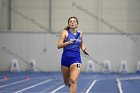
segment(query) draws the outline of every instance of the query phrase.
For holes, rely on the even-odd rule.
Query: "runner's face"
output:
[[[77,28],[77,24],[78,26],[76,19],[75,18],[71,18],[69,21],[69,27],[73,29]]]

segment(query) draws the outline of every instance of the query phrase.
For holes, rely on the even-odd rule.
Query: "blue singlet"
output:
[[[69,45],[64,47],[63,50],[61,61],[61,65],[64,66],[69,67],[74,63],[81,63],[80,48],[81,40],[80,36],[75,42]],[[79,33],[81,32],[76,31],[76,35],[72,34],[69,30],[67,30],[68,34],[68,37],[63,41],[66,42],[71,40],[69,39],[75,39],[75,36]]]

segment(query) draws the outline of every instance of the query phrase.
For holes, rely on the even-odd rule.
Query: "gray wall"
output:
[[[115,28],[111,28],[110,25],[122,30],[125,32],[129,32],[133,33],[136,32],[140,32],[140,11],[139,13],[140,5],[140,0],[86,0],[88,1],[82,0],[32,0],[2,0],[3,2],[2,13],[0,25],[0,29],[5,31],[10,30],[18,32],[45,32],[48,28],[55,32],[60,32],[67,24],[67,20],[70,16],[74,16],[78,17],[79,21],[79,29],[86,33],[103,32],[117,32],[113,30]],[[11,1],[10,5],[9,2],[7,1]],[[11,5],[11,7],[7,6]],[[51,24],[51,29],[50,27]]]
[[[8,13],[9,13],[7,9],[3,7],[3,4],[5,4],[5,6],[8,6],[8,0],[1,0],[1,5],[2,3],[1,10],[0,23],[0,31],[7,31],[8,29],[8,21],[9,17],[8,19]]]
[[[0,1],[0,16],[1,14],[2,3],[1,0]]]
[[[30,59],[35,59],[37,67],[38,67],[44,71],[60,71],[60,61],[61,57],[62,49],[58,50],[56,46],[57,45],[58,37],[60,35],[54,34],[49,34],[21,33],[0,33],[0,49],[1,47],[0,54],[0,61],[1,65],[0,66],[0,70],[5,71],[9,70],[9,69],[12,59],[16,59],[15,58],[19,60],[19,64],[23,72],[24,71],[25,71],[27,66],[26,62],[24,62],[21,58],[27,61],[32,60]],[[110,60],[112,67],[112,71],[117,72],[115,71],[119,71],[119,65],[122,60],[126,60],[128,63],[128,68],[129,72],[134,72],[136,69],[137,62],[140,61],[140,44],[139,39],[140,41],[140,35],[132,35],[138,39],[135,41],[124,35],[109,34],[105,35],[99,34],[90,35],[85,33],[84,37],[84,41],[87,48],[89,52],[91,57],[92,57],[100,62],[104,62],[106,60]],[[82,67],[82,71],[86,71],[87,62],[90,60],[88,57],[82,56],[83,65]],[[102,66],[97,64],[95,64],[96,71],[100,71],[102,70]],[[44,51],[45,48],[48,51]]]
[[[119,65],[122,60],[126,60],[128,63],[128,68],[129,72],[134,72],[136,69],[137,62],[140,61],[140,47],[139,49],[140,43],[140,11],[139,13],[140,7],[140,0],[86,0],[88,1],[82,0],[2,0],[2,9],[0,19],[0,70],[5,71],[9,70],[12,59],[18,59],[22,71],[25,71],[29,60],[34,59],[36,60],[37,67],[38,67],[44,71],[60,71],[60,61],[62,50],[58,50],[56,47],[58,38],[59,35],[54,34],[50,34],[47,32],[51,31],[59,33],[67,24],[67,20],[70,16],[74,16],[78,17],[79,21],[79,28],[84,34],[84,40],[88,50],[90,53],[91,57],[100,62],[104,62],[106,60],[110,60],[112,67],[113,71],[115,72],[119,70]],[[88,57],[82,56],[83,64],[82,71],[86,71],[87,62],[90,60]],[[102,66],[98,64],[95,64],[96,71],[101,71]]]

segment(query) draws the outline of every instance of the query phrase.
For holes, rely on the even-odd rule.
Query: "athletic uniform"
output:
[[[61,65],[64,66],[69,67],[74,63],[81,63],[80,49],[81,39],[79,36],[78,39],[77,38],[75,42],[64,47],[63,50],[61,61]],[[72,34],[69,29],[68,31],[67,29],[68,35],[68,37],[63,41],[66,42],[71,40],[69,39],[75,39],[75,36],[79,33],[81,32],[76,31],[76,35]]]

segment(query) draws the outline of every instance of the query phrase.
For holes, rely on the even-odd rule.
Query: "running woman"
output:
[[[61,34],[60,38],[59,38],[57,47],[58,49],[63,48],[63,51],[61,61],[61,70],[62,72],[65,85],[69,86],[70,88],[70,93],[76,93],[77,87],[77,80],[80,73],[81,65],[82,61],[81,60],[80,49],[82,50],[84,54],[89,55],[88,52],[87,52],[83,42],[82,36],[82,32],[77,30],[78,26],[79,22],[78,24],[78,19],[75,17],[70,17],[68,20],[68,26],[65,27]]]

